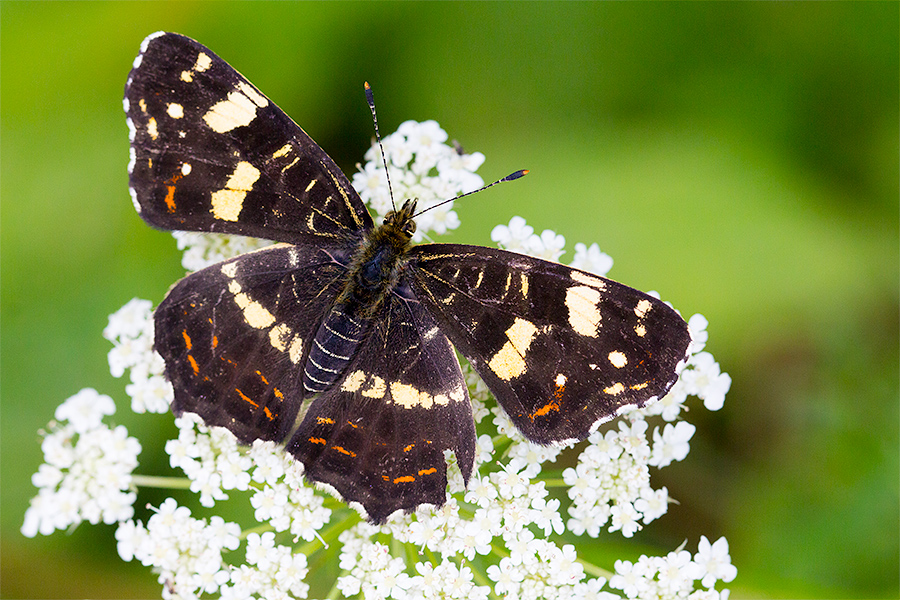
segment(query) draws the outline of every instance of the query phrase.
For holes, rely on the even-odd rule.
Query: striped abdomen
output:
[[[342,305],[334,306],[322,323],[315,337],[305,366],[303,382],[304,388],[308,393],[318,393],[326,390],[339,378],[354,355],[366,332],[368,323],[349,316]]]

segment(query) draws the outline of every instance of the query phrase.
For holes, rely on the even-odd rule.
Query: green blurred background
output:
[[[2,207],[2,388],[2,579],[2,597],[154,597],[160,591],[148,569],[117,560],[112,527],[83,525],[72,532],[26,540],[18,531],[33,488],[29,478],[42,461],[38,433],[61,401],[88,385],[117,399],[116,418],[144,443],[141,473],[168,473],[161,446],[173,430],[170,415],[134,416],[128,407],[123,381],[109,377],[101,332],[110,314],[135,295],[156,302],[183,271],[172,237],[150,229],[135,215],[127,190],[128,141],[121,101],[123,84],[143,36],[162,28],[195,37],[234,65],[308,131],[350,173],[373,135],[361,83],[375,86],[382,131],[391,132],[405,119],[435,119],[468,150],[486,153],[485,180],[527,167],[531,175],[458,204],[463,225],[449,240],[488,244],[491,227],[522,214],[538,231],[550,227],[574,242],[596,242],[617,261],[610,275],[637,288],[657,290],[686,315],[701,311],[710,321],[710,350],[734,380],[723,411],[712,414],[695,405],[688,418],[699,427],[689,457],[653,479],[681,502],[630,542],[605,534],[599,542],[608,559],[669,551],[685,540],[693,551],[700,535],[727,536],[739,574],[731,597],[898,597],[898,581],[898,243],[898,3],[713,4],[5,3],[0,4],[0,156]],[[137,504],[158,503],[165,495],[142,492]]]

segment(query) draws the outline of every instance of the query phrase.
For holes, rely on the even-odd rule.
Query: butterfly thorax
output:
[[[316,333],[304,371],[304,386],[307,392],[318,393],[327,389],[337,381],[347,367],[369,331],[372,320],[379,314],[388,297],[399,281],[405,255],[409,250],[415,227],[412,217],[417,201],[409,200],[399,210],[389,212],[380,226],[370,231],[357,248],[349,264],[343,288]]]

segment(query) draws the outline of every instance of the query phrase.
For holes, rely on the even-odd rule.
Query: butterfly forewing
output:
[[[125,87],[125,105],[132,136],[132,156],[129,168],[131,189],[139,214],[152,225],[168,229],[231,233],[293,243],[338,239],[350,232],[371,228],[372,220],[350,183],[333,161],[304,131],[233,68],[206,47],[184,36],[170,33],[147,37]]]
[[[502,250],[449,244],[434,244],[413,248],[411,262],[416,296],[432,312],[454,345],[467,357],[519,429],[532,441],[548,443],[585,438],[599,423],[611,419],[625,406],[641,406],[665,394],[677,378],[676,369],[686,357],[690,336],[685,322],[673,309],[657,299],[616,282],[569,267]]]

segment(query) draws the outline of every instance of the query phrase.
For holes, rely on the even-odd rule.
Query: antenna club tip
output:
[[[366,81],[365,83],[364,81],[364,88],[367,90],[371,90],[371,88],[370,84]]]
[[[517,179],[529,173],[529,170],[520,170],[511,174],[504,178],[504,180],[509,181]]]

